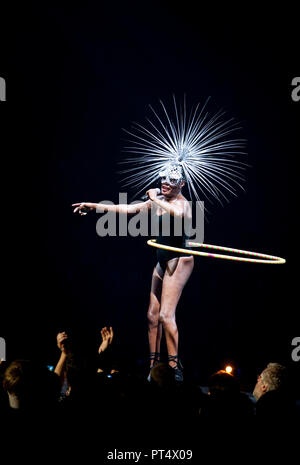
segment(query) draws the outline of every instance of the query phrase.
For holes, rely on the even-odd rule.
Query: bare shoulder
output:
[[[176,201],[181,203],[183,206],[183,204],[189,206],[190,206],[190,204],[191,202],[186,199],[183,195],[179,195],[176,200]]]
[[[191,206],[191,202],[186,199],[183,195],[180,195],[178,199],[178,203],[184,208],[185,214],[191,214],[192,210]]]

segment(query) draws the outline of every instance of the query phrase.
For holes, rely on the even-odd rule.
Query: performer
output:
[[[148,332],[150,356],[150,368],[160,360],[160,347],[163,328],[165,333],[169,364],[174,370],[175,380],[179,382],[183,381],[183,370],[178,354],[178,330],[176,322],[176,310],[182,291],[192,272],[194,265],[194,257],[184,254],[158,249],[157,254],[158,261],[153,271],[152,277],[149,306],[147,315],[148,319]],[[146,192],[150,200],[132,205],[122,204],[118,205],[109,205],[86,202],[72,204],[74,205],[74,213],[78,212],[81,216],[88,211],[95,210],[103,212],[111,211],[112,212],[133,214],[155,208],[154,214],[158,216],[159,228],[158,243],[177,247],[186,248],[186,234],[191,218],[191,208],[189,203],[182,194],[181,190],[185,183],[180,165],[170,164],[167,169],[160,173],[161,183],[161,194],[158,194],[157,189],[151,189]],[[176,235],[176,220],[178,225],[178,219],[181,219],[181,235]],[[164,215],[168,215],[167,219]]]
[[[131,185],[140,192],[147,192],[149,200],[133,205],[107,205],[83,202],[74,204],[74,212],[83,215],[92,210],[108,211],[133,214],[154,208],[160,224],[158,244],[187,249],[185,229],[182,226],[182,233],[178,235],[174,230],[179,218],[184,224],[192,215],[190,205],[180,191],[186,182],[191,199],[200,200],[199,193],[220,202],[227,200],[227,194],[236,195],[236,189],[242,188],[241,183],[244,179],[242,172],[245,168],[245,163],[235,159],[235,155],[243,155],[244,139],[233,139],[231,134],[239,128],[232,118],[227,121],[221,120],[225,112],[221,111],[210,117],[206,108],[209,98],[200,111],[198,103],[191,113],[187,115],[185,97],[182,107],[178,108],[174,96],[174,119],[168,115],[166,108],[162,102],[163,117],[150,107],[155,117],[155,122],[148,119],[149,128],[137,123],[127,132],[131,137],[131,145],[125,149],[133,155],[123,162],[132,167],[125,169],[127,185]],[[165,333],[168,353],[169,365],[174,369],[175,379],[179,381],[183,380],[182,366],[178,357],[178,329],[176,323],[176,308],[183,289],[193,270],[194,260],[192,255],[177,253],[162,249],[157,249],[158,262],[153,271],[148,312],[148,327],[150,355],[150,368],[160,359],[160,348],[162,329]],[[169,215],[170,233],[165,235],[162,230],[166,214]],[[159,195],[156,189],[149,189],[159,178],[161,182],[161,190]]]

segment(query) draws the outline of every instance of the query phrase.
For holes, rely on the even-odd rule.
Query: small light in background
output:
[[[232,374],[233,370],[232,366],[228,365],[225,367],[225,369],[226,373],[231,374]]]

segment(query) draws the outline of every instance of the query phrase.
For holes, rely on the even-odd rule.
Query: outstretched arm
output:
[[[151,201],[147,200],[146,202],[140,202],[136,204],[118,204],[116,205],[112,204],[96,203],[84,202],[72,204],[73,207],[75,207],[73,211],[74,213],[78,212],[81,216],[86,215],[88,211],[96,210],[96,211],[101,213],[104,212],[113,212],[127,214],[133,214],[137,213],[141,211],[146,211],[151,208]]]

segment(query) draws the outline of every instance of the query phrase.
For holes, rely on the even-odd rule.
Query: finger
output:
[[[75,203],[70,206],[78,206],[82,203],[81,202],[79,203]]]

